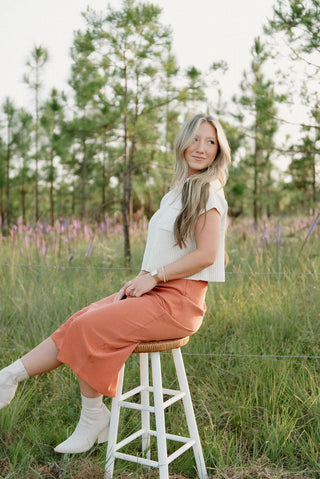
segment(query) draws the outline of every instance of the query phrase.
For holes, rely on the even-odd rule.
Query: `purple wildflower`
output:
[[[311,225],[310,226],[303,243],[301,248],[300,252],[302,251],[308,239],[311,235],[314,230],[315,230],[319,219],[320,213],[318,212]]]
[[[317,225],[320,214],[320,213],[318,213],[310,226],[306,236],[305,239],[306,241],[308,238],[312,233],[315,229]]]
[[[93,247],[93,240],[91,240],[88,247],[86,254],[87,259],[91,254]]]
[[[263,243],[267,245],[268,245],[269,241],[268,231],[267,226],[264,226],[262,233],[262,243]]]
[[[280,243],[280,223],[277,223],[276,230],[275,243],[278,244]]]

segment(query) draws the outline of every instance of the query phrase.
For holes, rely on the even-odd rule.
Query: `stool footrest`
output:
[[[143,391],[147,391],[150,393],[154,393],[154,388],[151,386],[139,386],[121,395],[120,398],[119,405],[126,408],[130,409],[134,409],[142,411],[146,411],[154,413],[155,410],[153,406],[145,405],[138,403],[132,403],[126,400]],[[163,409],[165,409],[176,402],[180,400],[185,396],[185,392],[181,392],[180,390],[175,390],[171,389],[163,388],[163,394],[174,396],[169,399],[163,402]]]
[[[159,467],[159,462],[148,459],[123,453],[115,452],[114,455],[115,458],[126,460],[132,462],[143,465],[151,467]]]
[[[154,413],[155,412],[155,408],[153,406],[149,406],[136,403],[132,403],[127,401],[119,401],[119,406],[129,409],[133,409],[142,411],[146,411]]]
[[[185,397],[185,393],[183,392],[177,391],[175,395],[174,396],[163,403],[163,409],[165,409],[176,402],[184,398]]]
[[[155,461],[132,455],[118,452],[122,448],[143,435],[144,434],[149,434],[152,436],[157,437],[157,432],[153,430],[148,430],[140,429],[140,430],[132,434],[122,441],[117,444],[114,453],[114,457],[125,459],[131,462],[135,462],[141,464],[152,467],[158,467],[159,463]],[[168,464],[169,464],[183,453],[190,448],[194,446],[195,441],[190,439],[189,437],[179,436],[173,434],[165,433],[166,440],[170,440],[184,443],[184,445],[179,448],[173,453],[168,457]]]
[[[149,388],[142,385],[140,385],[128,391],[127,392],[120,395],[120,400],[124,400],[137,394],[138,394],[147,389],[148,390]]]
[[[146,433],[147,432],[143,429],[139,429],[141,430],[137,431],[121,441],[116,445],[115,450],[116,451],[120,450],[120,449],[136,439]]]
[[[192,447],[194,446],[195,442],[196,441],[190,440],[187,442],[168,457],[168,464],[169,464],[174,460],[181,455],[186,451]]]

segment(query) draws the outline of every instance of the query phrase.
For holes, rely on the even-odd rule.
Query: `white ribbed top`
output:
[[[173,230],[175,220],[181,210],[181,194],[177,196],[176,189],[170,191],[162,198],[159,209],[152,217],[149,223],[147,241],[141,269],[150,272],[162,266],[172,263],[197,247],[194,238],[187,241],[186,247],[181,249],[175,245]],[[202,280],[212,282],[221,282],[225,280],[225,233],[228,207],[221,184],[218,180],[214,180],[210,185],[210,192],[206,207],[206,211],[215,208],[221,214],[221,226],[219,248],[217,258],[214,264],[187,278],[194,280]]]

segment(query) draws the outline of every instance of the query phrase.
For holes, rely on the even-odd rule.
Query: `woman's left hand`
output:
[[[139,275],[132,280],[128,281],[121,289],[116,295],[114,299],[114,303],[120,300],[125,296],[130,297],[139,297],[151,290],[152,290],[157,283],[156,281],[150,273],[146,274]]]

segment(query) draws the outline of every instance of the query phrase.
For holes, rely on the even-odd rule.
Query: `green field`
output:
[[[320,338],[320,240],[319,229],[311,234],[301,251],[312,217],[281,223],[280,238],[275,225],[269,223],[254,232],[246,223],[232,225],[228,230],[227,247],[229,256],[226,283],[209,285],[207,299],[207,311],[202,328],[183,349],[184,358],[206,462],[210,476],[216,479],[320,478],[320,407],[319,402]],[[133,257],[132,270],[115,269],[122,264],[122,236],[96,237],[91,254],[86,256],[89,241],[80,237],[72,243],[61,239],[59,249],[49,249],[44,255],[40,244],[24,248],[21,236],[0,243],[1,282],[0,323],[0,366],[4,367],[46,337],[72,313],[89,303],[113,292],[134,275],[140,264],[145,232],[133,232]],[[106,445],[99,445],[83,455],[62,456],[55,453],[52,448],[67,437],[76,425],[80,409],[79,392],[76,379],[71,370],[64,366],[53,372],[22,383],[12,404],[0,412],[0,478],[102,478]],[[170,465],[171,473],[189,478],[196,477],[192,454],[188,452]],[[179,406],[175,405],[167,413],[166,417],[172,431],[185,434],[186,428]],[[117,461],[115,477],[156,477],[144,474],[139,466]],[[126,368],[126,384],[132,386],[138,377],[138,358],[131,357]],[[173,388],[175,384],[170,355],[163,354],[165,384]],[[126,415],[120,425],[121,435],[135,429],[139,418],[133,413]],[[72,263],[67,261],[72,250],[74,255]]]

